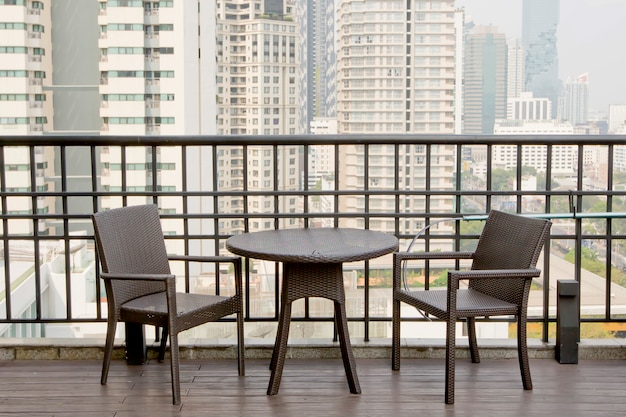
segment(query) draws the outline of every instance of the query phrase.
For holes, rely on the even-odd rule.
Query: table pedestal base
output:
[[[334,301],[335,318],[339,339],[343,362],[351,394],[360,394],[361,390],[356,371],[356,367],[348,331],[345,301],[345,293],[343,279],[343,269],[341,263],[324,264],[310,263],[283,263],[283,286],[281,296],[281,310],[279,320],[278,329],[270,366],[271,376],[267,392],[268,395],[276,395],[279,389],[287,348],[291,315],[292,302],[298,299],[306,297],[320,297]]]

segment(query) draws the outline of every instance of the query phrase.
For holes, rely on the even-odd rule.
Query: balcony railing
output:
[[[553,218],[554,226],[539,266],[544,273],[531,290],[529,318],[546,341],[556,317],[556,279],[575,279],[580,282],[582,324],[600,326],[608,334],[626,329],[626,221],[622,215],[626,210],[626,136],[556,136],[330,135],[324,136],[169,136],[149,137],[81,136],[0,136],[0,254],[4,271],[0,287],[0,336],[75,336],[104,333],[99,324],[105,320],[104,291],[98,276],[90,214],[107,208],[152,202],[160,206],[168,251],[178,254],[225,254],[224,243],[230,235],[271,228],[344,226],[380,230],[396,235],[404,249],[418,230],[434,221],[465,216],[473,221],[442,222],[425,233],[418,250],[466,250],[475,245],[481,226],[480,216],[493,209]],[[352,335],[366,338],[390,336],[391,312],[391,257],[345,266],[345,278]],[[276,323],[279,306],[280,265],[248,259],[245,285],[247,330],[262,338]],[[333,332],[332,304],[311,298],[294,307],[294,318],[305,338],[319,331]],[[189,264],[175,270],[185,291],[228,292],[229,270],[197,271]],[[416,285],[439,286],[441,272],[455,265],[411,265]],[[423,317],[406,315],[407,325],[422,325]],[[484,326],[508,324],[506,320],[485,320]],[[233,167],[244,167],[236,178],[229,176]],[[35,164],[47,163],[44,173]]]

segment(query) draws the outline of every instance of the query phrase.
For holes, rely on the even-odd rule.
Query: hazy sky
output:
[[[557,34],[558,44],[560,79],[565,82],[568,77],[575,77],[585,72],[589,73],[590,110],[595,110],[608,114],[608,104],[626,104],[626,51],[623,45],[626,38],[626,0],[560,0],[560,21]],[[457,0],[456,4],[460,7],[464,6],[467,14],[472,16],[475,24],[493,24],[510,37],[521,37],[522,0]]]

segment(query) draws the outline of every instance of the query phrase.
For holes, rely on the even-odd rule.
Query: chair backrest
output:
[[[157,206],[153,205],[141,205],[113,209],[92,214],[97,249],[103,272],[118,273],[169,274],[170,269]],[[128,281],[114,281],[111,288],[114,293],[106,295],[113,298],[117,306],[129,300],[141,296],[163,291],[165,288],[163,283]]]
[[[546,219],[533,218],[492,210],[489,214],[475,250],[471,269],[524,269],[535,268],[537,261],[550,230],[551,222]],[[476,280],[470,282],[470,287],[479,291],[510,302],[518,304],[524,295],[525,286],[530,284],[518,279],[495,279],[493,280]]]

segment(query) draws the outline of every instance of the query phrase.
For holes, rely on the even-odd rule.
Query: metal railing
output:
[[[587,282],[592,282],[596,296],[581,312],[582,323],[626,323],[625,273],[626,221],[620,213],[626,212],[625,135],[580,136],[536,135],[531,136],[377,135],[280,136],[127,136],[50,136],[0,136],[0,236],[3,276],[0,286],[0,334],[25,336],[54,334],[54,325],[90,324],[105,321],[104,292],[99,282],[90,215],[97,210],[152,201],[160,206],[169,251],[182,254],[225,253],[224,242],[230,235],[267,228],[341,226],[376,229],[397,235],[404,249],[420,228],[434,221],[453,217],[479,221],[491,208],[552,218],[555,224],[540,266],[544,273],[533,289],[535,301],[528,321],[541,323],[541,336],[547,341],[550,323],[555,321],[556,278],[573,278],[580,282],[583,305]],[[368,341],[374,325],[388,326],[391,319],[390,261],[385,258],[347,267],[354,308],[347,314]],[[246,261],[246,320],[250,323],[276,322],[279,308],[280,265]],[[465,249],[474,245],[480,231],[480,222],[455,222],[451,226],[433,228],[424,235],[417,250]],[[198,273],[186,265],[182,271],[185,290],[208,289],[227,291],[222,279],[230,274],[227,270]],[[307,299],[295,321],[333,323],[332,314]],[[426,287],[438,284],[432,275],[450,266],[415,266]],[[423,320],[417,316],[406,321]],[[385,331],[376,330],[374,338]]]

